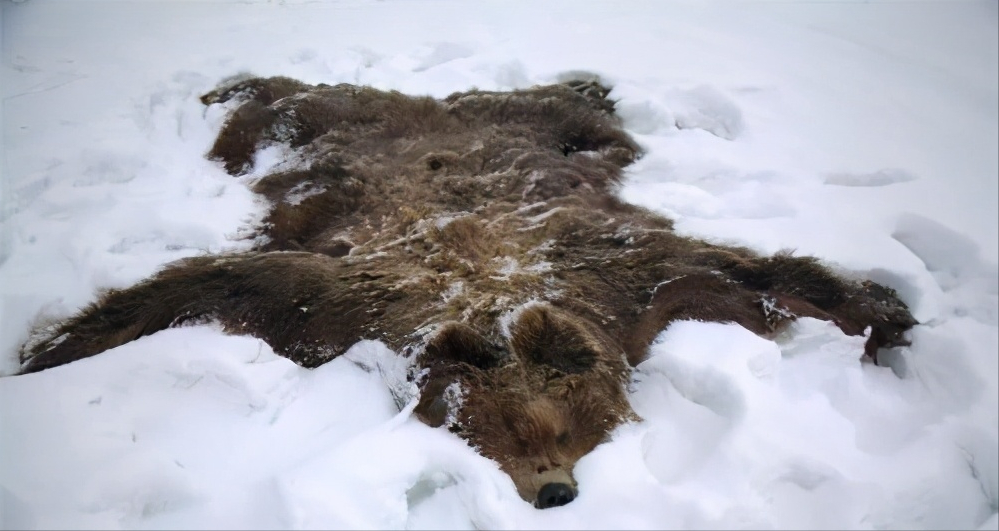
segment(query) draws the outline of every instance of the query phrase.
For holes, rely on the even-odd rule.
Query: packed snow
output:
[[[327,365],[308,371],[275,354],[259,339],[223,335],[213,324],[166,330],[85,360],[32,375],[0,377],[0,526],[6,529],[327,528],[661,529],[680,528],[998,529],[999,525],[999,63],[997,2],[461,2],[452,0],[301,2],[2,2],[3,159],[0,186],[0,367],[6,376],[17,372],[17,351],[32,330],[73,314],[105,289],[127,287],[179,257],[250,248],[252,231],[267,207],[246,188],[253,175],[234,179],[203,157],[225,117],[218,105],[206,110],[196,98],[232,74],[285,75],[313,83],[347,82],[439,97],[473,87],[505,91],[587,74],[609,83],[626,126],[647,153],[628,170],[621,197],[671,216],[682,233],[771,253],[786,248],[821,258],[844,275],[870,278],[895,288],[922,324],[911,331],[912,345],[882,352],[883,367],[860,362],[863,338],[845,336],[830,323],[802,318],[771,342],[732,324],[680,322],[662,332],[631,382],[630,400],[645,421],[624,426],[576,466],[580,496],[564,507],[538,511],[519,498],[510,477],[446,430],[429,428],[414,419],[399,357],[368,340]],[[281,150],[267,150],[256,161],[260,173],[283,160]]]

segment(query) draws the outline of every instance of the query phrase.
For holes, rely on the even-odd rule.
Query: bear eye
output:
[[[556,443],[560,445],[567,445],[570,441],[571,437],[568,431],[564,431],[556,437]]]

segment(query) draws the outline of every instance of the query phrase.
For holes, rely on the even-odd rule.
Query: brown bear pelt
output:
[[[637,418],[626,400],[630,366],[641,361],[652,339],[674,320],[731,321],[768,336],[797,315],[832,320],[848,335],[870,334],[865,353],[874,359],[878,348],[904,343],[903,332],[917,324],[891,288],[835,275],[813,258],[780,254],[762,257],[744,248],[723,247],[674,233],[669,219],[621,201],[614,193],[625,167],[640,155],[638,145],[622,130],[607,88],[594,81],[578,81],[509,92],[468,91],[439,100],[343,84],[313,86],[285,78],[231,80],[201,99],[206,105],[225,104],[231,112],[209,154],[235,176],[251,171],[257,150],[276,144],[288,146],[286,160],[252,186],[272,203],[254,252],[183,259],[131,288],[107,292],[88,308],[22,348],[23,373],[38,371],[84,358],[171,326],[214,319],[230,333],[259,336],[278,353],[308,368],[330,361],[362,338],[377,339],[414,361],[413,379],[422,391],[414,414],[432,426],[445,425],[509,473],[522,497],[540,507],[563,505],[574,497],[573,465],[623,422]]]

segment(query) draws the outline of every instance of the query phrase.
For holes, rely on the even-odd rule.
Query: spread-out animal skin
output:
[[[623,422],[636,419],[625,392],[631,367],[642,360],[652,339],[673,321],[690,319],[736,323],[767,337],[799,315],[834,321],[847,335],[869,334],[865,354],[875,360],[878,348],[904,344],[903,333],[917,323],[891,288],[834,274],[816,259],[783,253],[765,257],[743,248],[720,246],[674,233],[670,219],[620,200],[615,193],[625,167],[641,155],[638,146],[622,129],[606,87],[594,81],[577,81],[508,92],[467,91],[439,100],[350,85],[310,85],[281,77],[233,79],[201,98],[206,105],[227,105],[230,115],[208,155],[236,176],[250,171],[257,151],[274,143],[289,147],[287,159],[252,186],[272,203],[253,252],[184,258],[131,288],[108,291],[75,316],[40,333],[22,349],[23,373],[38,371],[88,357],[171,326],[214,319],[229,333],[259,336],[279,354],[309,368],[328,362],[362,339],[378,339],[413,362],[412,378],[421,391],[415,415],[430,426],[446,426],[509,474],[523,498],[541,508],[564,505],[578,494],[572,467]]]

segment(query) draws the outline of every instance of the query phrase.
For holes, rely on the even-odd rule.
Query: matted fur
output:
[[[252,78],[229,81],[201,99],[205,104],[227,104],[234,108],[208,155],[236,176],[250,170],[257,150],[275,143],[290,147],[290,159],[252,186],[272,203],[255,252],[183,259],[129,289],[110,291],[41,340],[22,348],[23,372],[34,372],[84,358],[187,320],[217,319],[229,333],[255,335],[298,364],[313,368],[336,357],[361,338],[378,339],[415,361],[421,393],[415,415],[432,426],[446,425],[510,474],[524,500],[535,501],[542,486],[553,483],[574,486],[572,467],[621,423],[636,418],[625,395],[630,364],[640,362],[654,336],[676,319],[735,322],[763,336],[799,315],[832,320],[847,334],[871,332],[865,353],[874,359],[878,348],[903,343],[902,333],[916,323],[890,288],[836,276],[814,258],[782,254],[767,256],[676,235],[669,220],[618,199],[614,191],[624,167],[640,155],[638,147],[621,129],[606,87],[584,80],[509,92],[468,91],[439,100],[349,85],[309,85],[285,78]]]

